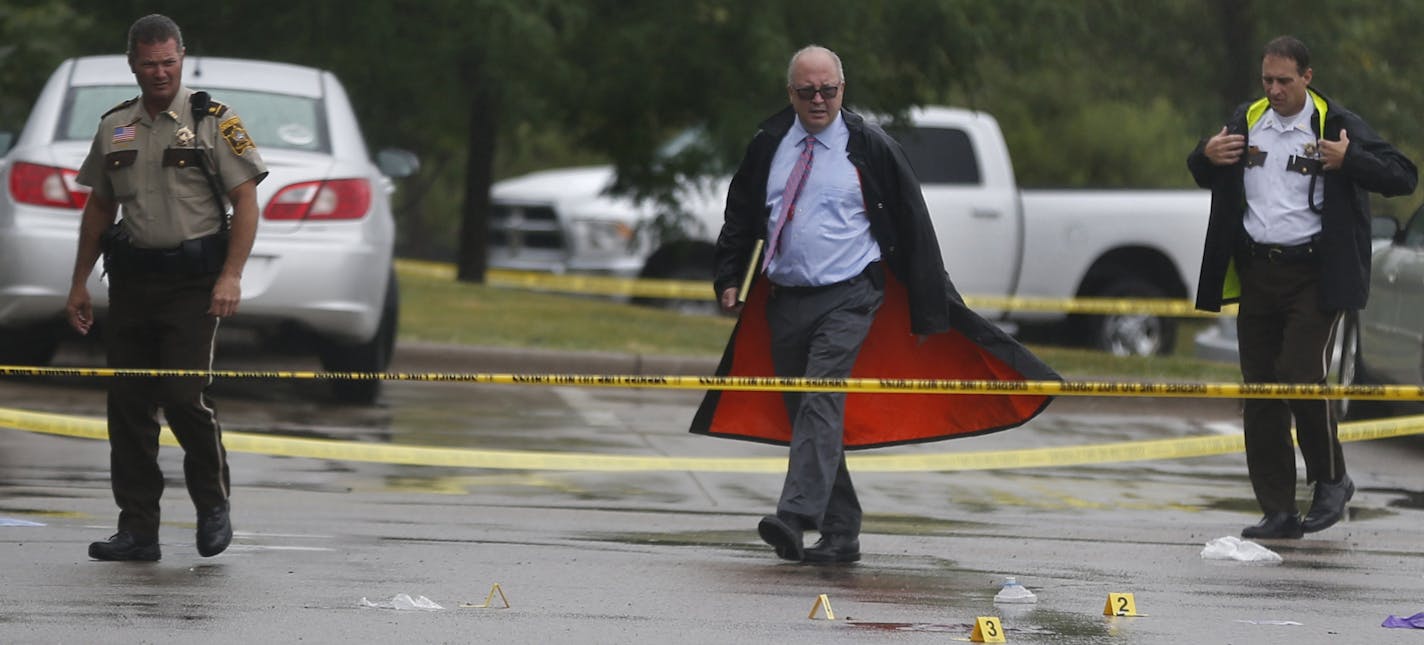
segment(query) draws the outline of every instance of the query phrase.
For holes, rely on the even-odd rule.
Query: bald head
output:
[[[809,57],[829,59],[836,71],[836,78],[838,83],[844,83],[845,79],[843,68],[839,56],[832,51],[824,47],[816,45],[809,45],[796,52],[791,58],[787,73],[788,85],[794,84],[793,78],[798,62],[805,58]]]

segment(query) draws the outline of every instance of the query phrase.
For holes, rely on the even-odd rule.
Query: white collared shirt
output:
[[[1291,156],[1319,158],[1315,152],[1318,139],[1311,128],[1311,120],[1316,116],[1316,108],[1308,96],[1303,109],[1291,117],[1280,117],[1274,109],[1269,109],[1251,129],[1248,138],[1250,148],[1267,153],[1263,164],[1245,168],[1244,183],[1247,207],[1244,223],[1246,231],[1256,243],[1292,246],[1309,242],[1321,229],[1321,216],[1310,210],[1308,198],[1311,182],[1310,175],[1287,169]],[[1318,206],[1324,202],[1324,182],[1316,178],[1314,203]]]

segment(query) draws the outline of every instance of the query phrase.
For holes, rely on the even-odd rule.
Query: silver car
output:
[[[1348,357],[1353,359],[1356,381],[1386,384],[1424,385],[1424,208],[1420,208],[1402,230],[1392,219],[1376,218],[1392,224],[1395,230],[1388,243],[1376,246],[1373,252],[1369,304],[1359,313],[1358,322],[1343,343]]]
[[[256,330],[263,338],[297,340],[283,345],[315,349],[327,371],[384,371],[389,364],[397,329],[398,293],[392,266],[395,227],[388,197],[395,188],[390,178],[410,174],[417,166],[414,156],[404,151],[381,151],[381,168],[372,162],[345,90],[331,72],[289,64],[191,56],[185,59],[185,84],[231,106],[242,118],[271,173],[257,188],[260,218],[255,245],[243,276],[241,313],[223,324]],[[139,93],[125,58],[119,55],[68,59],[55,70],[36,101],[24,128],[0,165],[0,364],[47,364],[66,330],[63,320],[81,212],[88,190],[74,182],[103,112]],[[334,381],[340,399],[369,402],[378,393],[379,381]],[[101,325],[107,292],[96,269],[89,284]]]

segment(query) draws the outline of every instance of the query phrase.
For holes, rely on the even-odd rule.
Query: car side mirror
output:
[[[1401,240],[1400,236],[1402,229],[1398,221],[1394,217],[1388,216],[1375,216],[1371,218],[1371,238],[1375,240],[1388,239],[1392,240],[1397,243]]]
[[[0,157],[7,153],[14,142],[15,136],[13,132],[5,131],[0,131]]]
[[[419,158],[411,151],[395,148],[381,149],[377,154],[376,161],[378,167],[385,176],[393,178],[402,178],[410,176],[419,171],[420,167]]]

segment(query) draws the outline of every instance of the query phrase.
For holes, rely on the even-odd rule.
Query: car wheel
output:
[[[393,354],[398,327],[399,305],[399,290],[397,280],[392,269],[388,284],[377,334],[367,343],[351,344],[324,342],[320,351],[320,358],[324,370],[332,372],[385,372],[389,367]],[[334,379],[331,383],[333,394],[337,400],[347,403],[367,405],[375,402],[381,390],[382,381],[378,379],[362,380]]]
[[[59,335],[51,326],[34,326],[26,329],[0,328],[0,364],[39,366],[50,365],[58,349]]]
[[[1175,346],[1177,321],[1171,318],[1152,314],[1113,314],[1097,316],[1084,316],[1080,318],[1080,328],[1085,328],[1085,336],[1094,348],[1120,356],[1147,356],[1169,354]],[[1119,278],[1093,296],[1107,298],[1164,298],[1168,295],[1155,285],[1139,278]]]
[[[1344,386],[1360,384],[1364,382],[1360,353],[1360,338],[1358,312],[1347,311],[1341,317],[1334,335],[1334,343],[1331,357],[1333,368],[1327,379],[1329,384]],[[1337,421],[1351,418],[1359,412],[1360,403],[1352,403],[1349,398],[1331,399],[1332,410]]]

